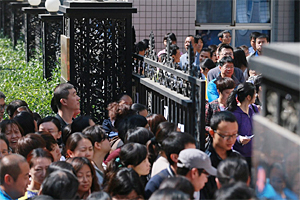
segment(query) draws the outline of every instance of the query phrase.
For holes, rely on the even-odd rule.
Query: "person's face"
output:
[[[50,151],[50,152],[54,159],[54,162],[59,161],[61,157],[61,154],[60,149],[58,144],[53,144],[52,147],[52,151]]]
[[[283,176],[283,172],[281,170],[274,168],[273,168],[270,173],[270,183],[277,192],[282,192],[282,190],[283,190],[285,186],[285,182]]]
[[[193,184],[194,186],[195,191],[200,191],[205,185],[205,184],[208,180],[208,176],[206,172],[201,172],[203,173],[199,174],[198,169],[196,173],[197,173],[196,177],[197,176],[195,183]]]
[[[181,50],[177,49],[175,57],[173,54],[174,60],[175,63],[179,63],[180,61],[180,56],[181,58],[180,51]]]
[[[221,121],[221,122],[218,126],[217,130],[215,132],[212,130],[211,129],[211,133],[213,133],[212,138],[213,136],[213,145],[216,149],[217,148],[228,151],[228,150],[232,150],[231,149],[234,144],[236,140],[236,137],[230,137],[230,139],[224,138],[223,138],[218,134],[220,134],[223,136],[233,136],[237,134],[238,132],[238,126],[237,122],[233,122]]]
[[[204,51],[203,50],[200,54],[200,62],[201,62],[207,58],[210,58],[210,52]]]
[[[260,54],[262,50],[262,46],[268,43],[266,38],[257,38],[256,41],[256,49]]]
[[[92,185],[92,173],[90,167],[86,164],[84,164],[82,168],[76,173],[79,183],[78,191],[82,192],[86,192],[89,191]]]
[[[220,66],[221,76],[224,77],[229,77],[229,78],[233,75],[234,71],[234,67],[233,63],[226,63],[222,66]]]
[[[126,95],[124,95],[120,100],[126,101],[125,102],[126,105],[130,105],[130,107],[133,103],[132,98],[130,96]]]
[[[259,168],[257,173],[257,177],[256,186],[259,192],[262,192],[265,187],[266,181],[266,173],[264,169],[263,168]]]
[[[80,98],[77,94],[76,90],[74,88],[67,90],[69,91],[69,95],[68,95],[67,99],[64,99],[66,103],[65,105],[71,110],[77,111],[76,110],[80,109]]]
[[[217,60],[217,55],[215,50],[212,54],[211,60],[212,59],[214,63],[216,63],[218,59]]]
[[[111,150],[111,146],[109,141],[107,137],[106,139],[104,139],[101,143],[101,148],[103,152],[107,152],[107,153]]]
[[[92,144],[90,140],[83,138],[83,139],[79,141],[77,146],[72,153],[72,151],[69,152],[69,155],[71,158],[76,157],[85,157],[89,159],[92,159],[93,157],[93,153],[94,153]]]
[[[223,48],[219,54],[218,56],[218,60],[220,60],[225,56],[229,56],[233,59],[234,59],[233,52],[230,48]]]
[[[242,50],[246,53],[245,54],[246,57],[250,55],[249,52],[249,50],[248,49],[244,49]]]
[[[224,90],[220,93],[218,94],[220,94],[219,97],[226,101],[227,101],[228,98],[231,93],[234,89],[234,88],[230,89],[226,89]]]
[[[39,130],[40,131],[44,131],[49,133],[53,136],[55,140],[59,139],[61,136],[61,131],[58,131],[58,129],[54,123],[50,121],[51,122],[45,122],[41,124],[40,123]]]
[[[149,114],[148,113],[147,109],[140,111],[138,114],[145,117]]]
[[[1,98],[0,101],[0,122],[2,120],[4,115],[5,109],[5,102],[4,98]]]
[[[203,43],[202,39],[199,39],[197,44],[195,44],[196,51],[199,52],[201,51],[203,47]]]
[[[188,50],[188,46],[190,45],[190,41],[193,47],[194,45],[194,38],[192,37],[188,37],[185,39],[185,43],[184,46],[185,44],[185,49]]]
[[[5,141],[1,139],[0,140],[0,159],[5,156],[9,154],[8,147]]]
[[[16,199],[25,195],[26,190],[27,192],[27,187],[29,183],[29,165],[27,162],[18,163],[21,170],[21,172],[17,178],[17,179],[12,185],[13,191],[10,195],[12,199]]]
[[[222,43],[229,44],[231,43],[231,37],[230,33],[223,33]]]
[[[33,165],[30,169],[31,181],[33,181],[41,185],[43,182],[46,176],[46,173],[49,165],[51,164],[51,160],[48,158],[43,157],[33,158]]]
[[[9,142],[9,146],[14,150],[16,149],[18,140],[22,137],[21,133],[17,125],[15,124],[9,124],[11,125],[7,125],[6,129],[5,134]]]
[[[142,175],[148,175],[150,171],[150,163],[147,157],[146,158],[145,160],[144,160],[138,165],[132,168],[141,176]]]
[[[255,52],[256,48],[256,43],[255,38],[251,38],[250,43],[252,47],[254,50]]]

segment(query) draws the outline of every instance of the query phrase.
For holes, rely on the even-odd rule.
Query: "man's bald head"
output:
[[[13,179],[15,182],[21,172],[20,163],[27,162],[25,158],[22,156],[18,154],[10,154],[12,155],[8,155],[2,158],[0,162],[0,185],[3,185],[4,183],[4,178],[6,174],[10,175]]]

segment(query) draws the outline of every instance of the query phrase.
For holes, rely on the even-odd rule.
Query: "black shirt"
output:
[[[208,181],[200,192],[200,199],[214,199],[214,194],[217,189],[217,187],[215,179],[217,177],[213,176],[208,177]],[[213,168],[214,167],[217,168],[219,164],[223,159],[219,156],[213,147],[211,143],[210,145],[206,151],[204,152],[210,157]],[[238,158],[242,157],[237,151],[233,150],[228,150],[227,153],[227,157],[234,158]]]

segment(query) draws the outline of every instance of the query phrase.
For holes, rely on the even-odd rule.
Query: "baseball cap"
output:
[[[177,167],[182,168],[184,167],[190,169],[195,168],[199,169],[203,169],[209,173],[211,175],[216,176],[217,172],[216,168],[215,168],[211,165],[211,161],[208,155],[198,149],[183,149],[179,154],[178,160]]]

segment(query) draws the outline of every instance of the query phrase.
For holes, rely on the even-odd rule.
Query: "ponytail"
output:
[[[238,93],[237,89],[236,91],[235,89],[229,96],[227,100],[227,110],[229,111],[233,111],[237,108],[237,104],[236,97]]]

